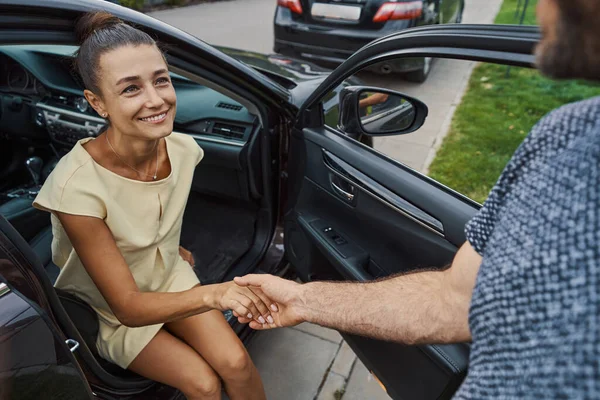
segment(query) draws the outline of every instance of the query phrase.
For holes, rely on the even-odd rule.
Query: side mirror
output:
[[[398,92],[373,87],[355,86],[347,86],[340,94],[340,113],[338,127],[344,132],[352,135],[385,136],[405,134],[415,131],[423,125],[428,113],[428,108],[423,102]]]

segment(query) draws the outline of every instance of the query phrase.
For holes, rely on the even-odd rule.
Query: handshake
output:
[[[242,277],[236,277],[233,282],[229,282],[213,286],[217,291],[214,297],[215,301],[214,308],[222,310],[231,310],[240,323],[249,323],[251,328],[260,330],[291,326],[296,325],[305,320],[303,316],[303,285],[292,281],[279,278],[271,275],[255,274]]]

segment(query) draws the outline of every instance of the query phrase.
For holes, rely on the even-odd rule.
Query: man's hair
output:
[[[573,78],[600,81],[600,0],[554,0],[559,7],[559,19],[556,26],[549,29],[555,29],[555,38],[551,41],[543,41],[538,50],[538,66],[543,73],[555,78],[569,79]]]

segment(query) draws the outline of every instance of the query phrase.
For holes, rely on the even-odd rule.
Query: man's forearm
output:
[[[317,282],[305,284],[302,299],[304,318],[310,322],[355,334],[410,344],[427,343],[446,343],[467,341],[471,338],[468,326],[468,311],[470,300],[470,293],[463,295],[452,290],[447,271],[429,271],[403,275],[379,281],[366,283],[339,283]]]

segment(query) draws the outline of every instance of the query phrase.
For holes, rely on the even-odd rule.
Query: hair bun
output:
[[[75,31],[79,44],[83,44],[94,32],[121,24],[124,22],[117,17],[105,11],[99,11],[95,12],[90,12],[85,14],[76,22]]]

